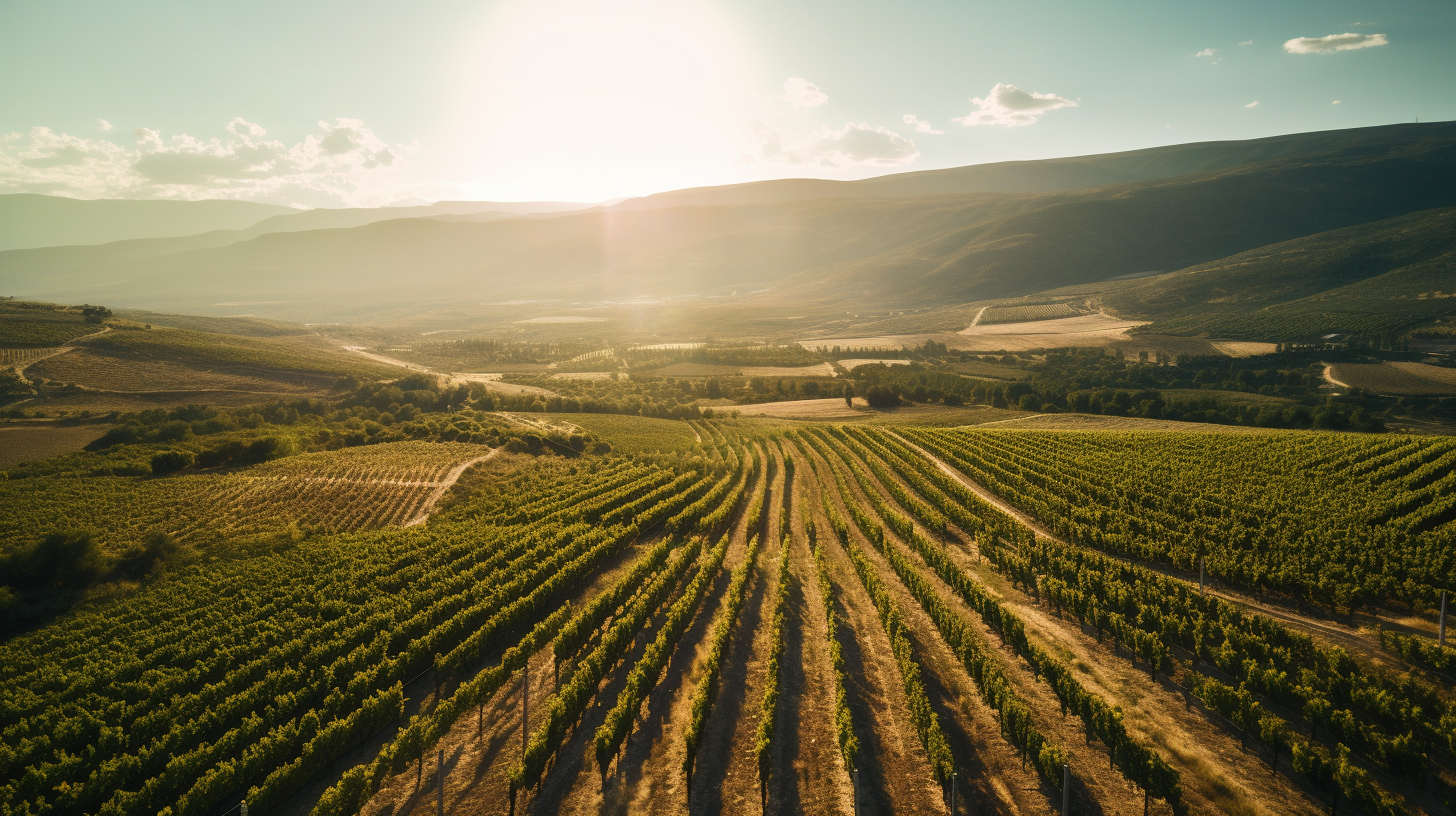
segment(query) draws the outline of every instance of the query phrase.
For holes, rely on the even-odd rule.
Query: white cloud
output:
[[[398,165],[399,154],[413,152],[418,146],[388,145],[356,119],[338,119],[332,124],[319,121],[319,131],[292,145],[262,138],[268,133],[262,126],[237,118],[225,124],[226,137],[205,139],[183,134],[166,137],[156,129],[137,128],[134,145],[119,144],[109,138],[87,139],[38,127],[0,137],[0,192],[38,192],[86,198],[242,199],[311,206],[361,204],[399,197],[397,190],[387,190],[386,170]]]
[[[780,99],[796,108],[807,110],[826,103],[829,98],[814,84],[802,78],[792,77],[784,81],[784,93]]]
[[[1388,41],[1385,34],[1371,34],[1345,33],[1316,38],[1304,37],[1292,39],[1284,43],[1284,48],[1287,52],[1295,54],[1330,53],[1388,45]]]
[[[1247,41],[1242,41],[1237,44],[1243,46],[1248,46],[1254,44],[1254,40],[1245,40]]]
[[[1338,105],[1342,104],[1342,100],[1333,100],[1330,105]]]
[[[929,121],[920,120],[913,114],[905,114],[902,118],[905,123],[914,126],[917,132],[938,135],[943,134],[944,130],[935,129]]]
[[[837,130],[821,128],[799,143],[785,147],[781,134],[761,123],[755,123],[760,143],[759,157],[745,157],[747,163],[777,165],[808,165],[826,169],[900,166],[912,163],[920,155],[913,141],[885,128],[852,122]]]
[[[1077,107],[1077,102],[1049,93],[1028,92],[1009,84],[997,83],[985,98],[971,98],[979,108],[966,116],[951,119],[966,126],[987,125],[997,125],[1009,127],[1033,124],[1042,115],[1050,111],[1068,107]]]
[[[1206,48],[1192,55],[1196,58],[1209,58],[1214,57],[1218,54],[1218,49],[1212,48]]]
[[[1259,101],[1256,100],[1243,106],[1246,108],[1254,108],[1259,105]]]
[[[104,132],[108,132],[114,129],[114,126],[108,120],[102,119],[96,119],[97,128]]]

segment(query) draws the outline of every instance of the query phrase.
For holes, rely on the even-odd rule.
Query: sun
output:
[[[606,2],[571,0],[533,0],[509,4],[488,20],[452,132],[453,150],[486,198],[550,197],[577,200],[596,200],[724,181],[746,144],[745,109],[751,93],[749,62],[732,20],[716,7],[695,0]]]

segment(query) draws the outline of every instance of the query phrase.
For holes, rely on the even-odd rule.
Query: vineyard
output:
[[[0,494],[7,512],[0,514],[0,540],[16,542],[29,533],[50,531],[58,526],[96,530],[102,547],[115,551],[153,531],[165,532],[183,544],[204,545],[241,540],[302,528],[317,532],[347,532],[408,523],[416,517],[459,465],[486,456],[491,448],[463,443],[400,442],[290,457],[232,473],[184,475],[163,479],[58,476],[0,480]]]
[[[995,307],[988,308],[981,316],[978,325],[988,325],[1039,321],[1075,317],[1082,313],[1067,304],[1047,304],[1039,305]]]
[[[138,358],[128,355],[103,354],[79,348],[73,352],[44,359],[29,366],[26,373],[33,379],[40,378],[58,383],[74,384],[87,389],[129,392],[198,390],[232,390],[288,395],[324,392],[333,380],[322,375],[310,377],[298,375],[265,377],[250,373],[230,373],[163,360]]]
[[[683,423],[612,416],[596,426],[616,453],[520,460],[477,480],[424,524],[401,528],[461,465],[486,454],[482,446],[413,442],[290,457],[223,476],[186,476],[143,483],[206,482],[213,502],[198,524],[239,523],[256,509],[317,523],[321,532],[282,551],[267,550],[171,574],[137,593],[98,602],[0,646],[0,814],[219,814],[244,801],[250,814],[627,813],[1286,813],[1445,814],[1456,791],[1456,717],[1449,654],[1423,635],[1383,634],[1369,642],[1382,661],[1323,642],[1179,577],[1200,562],[1222,583],[1321,603],[1403,604],[1420,615],[1451,581],[1455,446],[1430,439],[1301,433],[1231,435],[1002,431],[703,420]],[[88,497],[81,491],[55,498],[15,529],[88,502],[99,520],[146,499]],[[181,513],[194,494],[130,525],[139,530]]]

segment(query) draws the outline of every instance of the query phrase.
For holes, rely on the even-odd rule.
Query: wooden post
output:
[[[950,794],[950,813],[954,816],[956,811],[957,797],[958,789],[957,791],[958,775],[953,773],[951,781]]]
[[[1204,558],[1200,555],[1199,564],[1199,580],[1200,596],[1206,594],[1205,587],[1205,565]]]
[[[1070,812],[1070,791],[1071,779],[1069,763],[1063,763],[1063,769],[1062,780],[1063,794],[1061,816],[1069,816]]]
[[[1445,647],[1447,600],[1448,592],[1443,589],[1441,599],[1438,636],[1438,646]]]
[[[443,764],[443,749],[439,749],[437,755],[437,816],[444,816],[444,792],[445,778]]]
[[[527,748],[528,732],[528,701],[529,679],[529,656],[527,656],[526,664],[523,668],[522,709],[522,755],[524,759]]]
[[[853,771],[852,788],[852,809],[854,816],[859,816],[859,803],[858,799],[859,781],[859,771],[857,768]]]
[[[241,812],[241,816],[248,816],[248,806],[245,800],[240,803]]]

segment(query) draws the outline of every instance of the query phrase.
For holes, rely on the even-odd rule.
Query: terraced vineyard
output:
[[[322,532],[346,532],[405,524],[420,519],[427,506],[447,488],[462,465],[479,460],[492,452],[490,447],[463,443],[401,442],[290,457],[232,473],[185,475],[162,479],[111,477],[41,476],[0,481],[5,512],[0,513],[0,537],[16,542],[27,534],[76,527],[95,529],[103,545],[117,547],[153,531],[165,532],[185,544],[209,544],[287,530],[291,525]]]
[[[1234,585],[1406,605],[1418,616],[1451,580],[1453,512],[1443,509],[1456,448],[1426,439],[1297,433],[1227,436],[946,430],[702,420],[672,431],[655,420],[630,433],[632,453],[516,461],[421,525],[319,535],[293,547],[174,573],[134,594],[98,602],[0,647],[0,813],[221,813],[240,801],[254,814],[603,813],[1054,813],[1287,813],[1446,814],[1456,781],[1456,718],[1445,653],[1417,634],[1368,638],[1381,660],[1333,645],[1177,576],[1204,555],[1211,573]],[[377,497],[312,507],[343,530],[403,523],[463,463],[483,454],[477,446],[406,443],[348,457],[306,454],[216,479],[244,492],[214,513],[230,519],[293,492],[382,488]]]

